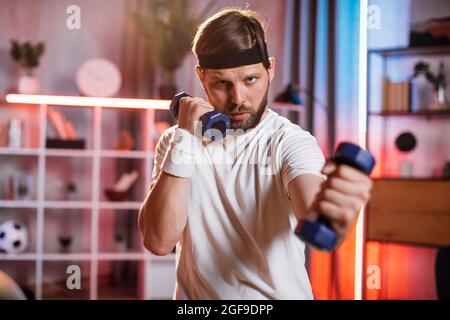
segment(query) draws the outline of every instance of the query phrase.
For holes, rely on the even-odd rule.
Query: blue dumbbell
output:
[[[199,119],[202,121],[202,135],[207,138],[213,141],[217,140],[226,136],[226,131],[231,128],[230,120],[229,120],[228,116],[223,113],[220,113],[214,110],[206,113]],[[170,109],[172,114],[174,118],[178,119],[179,103],[180,99],[184,97],[191,97],[190,95],[184,92],[182,92],[175,95],[172,100],[170,105]],[[216,132],[213,131],[218,130],[222,135],[215,135]],[[214,128],[215,130],[210,130]]]
[[[319,213],[319,216],[316,221],[305,219],[299,223],[295,231],[295,233],[299,238],[320,250],[330,251],[334,249],[337,243],[337,235],[333,230],[328,219]],[[375,164],[375,159],[368,151],[363,149],[358,146],[351,143],[341,143],[338,147],[335,154],[334,161],[337,164],[346,164],[363,172],[369,176]]]

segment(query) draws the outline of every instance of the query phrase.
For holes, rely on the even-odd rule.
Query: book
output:
[[[392,82],[387,78],[383,78],[383,100],[382,111],[387,112],[394,111],[398,111],[407,112],[410,110],[411,98],[410,96],[411,88],[409,81]]]
[[[59,112],[55,111],[50,108],[48,108],[47,113],[51,123],[59,139],[66,140],[68,139],[67,131],[66,130],[65,121],[63,115]]]
[[[74,127],[70,121],[66,120],[64,122],[67,135],[69,140],[76,140],[78,139],[76,131]]]
[[[58,138],[62,140],[77,140],[78,138],[76,131],[72,123],[66,119],[62,113],[49,108],[47,111],[50,121]]]

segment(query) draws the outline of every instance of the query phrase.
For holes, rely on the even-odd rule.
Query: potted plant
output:
[[[23,69],[24,73],[19,79],[18,85],[18,89],[19,93],[26,93],[31,94],[39,92],[39,83],[33,72],[35,68],[39,66],[39,60],[44,52],[45,48],[44,42],[40,42],[34,45],[29,42],[20,43],[15,40],[11,40],[11,48],[10,53],[12,57]]]
[[[146,11],[132,14],[134,20],[141,36],[145,38],[146,42],[150,49],[150,63],[161,68],[162,74],[162,83],[160,89],[160,98],[171,99],[177,90],[175,82],[175,72],[182,64],[186,55],[190,52],[193,39],[198,26],[205,18],[215,1],[210,1],[202,11],[198,15],[194,16],[189,14],[189,0],[174,0],[170,1],[160,0],[148,0]]]

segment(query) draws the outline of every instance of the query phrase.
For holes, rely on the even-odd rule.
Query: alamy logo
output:
[[[70,30],[80,30],[81,28],[81,10],[79,6],[75,5],[71,5],[67,7],[66,12],[69,15],[66,20],[66,27]]]
[[[173,141],[174,146],[170,155],[170,161],[177,165],[247,165],[256,166],[260,175],[270,176],[278,173],[281,168],[281,156],[280,151],[283,147],[284,142],[282,137],[286,130],[273,129],[267,130],[249,138],[243,137],[243,141],[238,137],[245,132],[241,129],[228,129],[226,133],[227,138],[227,142],[223,145],[222,135],[220,131],[210,133],[208,137],[213,136],[220,139],[213,141],[209,141],[202,136],[201,130],[196,130],[193,136],[187,137],[179,137]],[[258,139],[260,142],[256,148],[249,147],[250,139]]]
[[[66,285],[69,290],[73,290],[75,289],[80,290],[81,288],[81,270],[79,266],[77,265],[69,265],[66,270],[66,273],[71,275],[67,278],[66,283]]]
[[[369,30],[380,30],[381,28],[381,10],[379,6],[375,5],[371,5],[367,7],[369,8],[368,9],[367,26]]]
[[[367,277],[366,284],[367,288],[370,289],[377,289],[377,290],[381,289],[381,271],[379,266],[377,265],[369,265],[366,270]]]

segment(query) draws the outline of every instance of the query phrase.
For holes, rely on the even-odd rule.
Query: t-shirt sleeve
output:
[[[306,173],[314,174],[324,179],[327,177],[320,173],[325,163],[325,159],[322,151],[319,146],[315,137],[308,132],[298,128],[286,132],[286,136],[284,137],[281,150],[281,177],[286,195],[289,197],[288,188],[289,182],[296,177]]]

